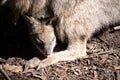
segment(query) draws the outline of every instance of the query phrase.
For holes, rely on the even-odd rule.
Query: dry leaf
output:
[[[22,72],[23,70],[22,66],[10,65],[11,64],[6,64],[2,66],[4,67],[3,68],[12,72]]]

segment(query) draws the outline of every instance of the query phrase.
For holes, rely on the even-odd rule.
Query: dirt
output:
[[[60,62],[50,66],[43,68],[40,69],[40,71],[36,71],[35,69],[30,69],[26,71],[24,71],[25,63],[30,59],[34,57],[38,54],[40,54],[30,40],[27,29],[24,25],[20,19],[19,23],[15,26],[5,22],[6,19],[2,19],[1,21],[0,19],[0,34],[1,38],[0,41],[0,80],[9,80],[9,78],[12,80],[120,80],[120,31],[112,31],[109,29],[102,34],[97,37],[93,38],[89,41],[88,40],[87,48],[89,57],[84,59],[78,59],[74,61],[66,61]],[[44,57],[41,55],[39,55],[39,57]],[[5,77],[9,76],[8,77],[8,78]]]

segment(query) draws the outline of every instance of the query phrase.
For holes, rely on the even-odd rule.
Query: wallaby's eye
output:
[[[31,35],[32,37],[35,41],[36,42],[39,44],[44,45],[44,41],[38,37],[38,34],[33,34]]]
[[[41,44],[45,44],[44,43],[41,39],[37,38],[36,37],[36,41]]]

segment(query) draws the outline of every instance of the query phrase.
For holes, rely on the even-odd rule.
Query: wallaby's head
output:
[[[43,24],[39,21],[32,17],[26,17],[26,21],[27,21],[29,27],[30,33],[33,39],[35,39],[37,42],[38,47],[40,48],[41,44],[44,48],[43,49],[43,53],[48,55],[52,53],[54,48],[56,44],[56,37],[54,33],[54,27],[53,29],[52,25],[49,25]]]

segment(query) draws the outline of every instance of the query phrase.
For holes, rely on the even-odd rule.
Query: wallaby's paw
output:
[[[38,71],[42,68],[49,66],[58,62],[59,60],[60,59],[51,58],[53,57],[49,57],[41,61],[40,62],[36,70]]]
[[[24,16],[24,18],[27,22],[29,24],[36,25],[40,25],[40,22],[36,19],[34,17]]]
[[[24,71],[25,69],[25,71],[28,70],[30,68],[38,68],[36,69],[37,71],[40,70],[42,68],[53,64],[56,63],[54,59],[50,58],[50,57],[43,60],[38,59],[40,58],[35,57],[31,59],[26,63]]]
[[[26,63],[25,67],[25,71],[26,70],[30,68],[35,68],[39,65],[40,61],[39,58],[35,57],[31,59]]]

